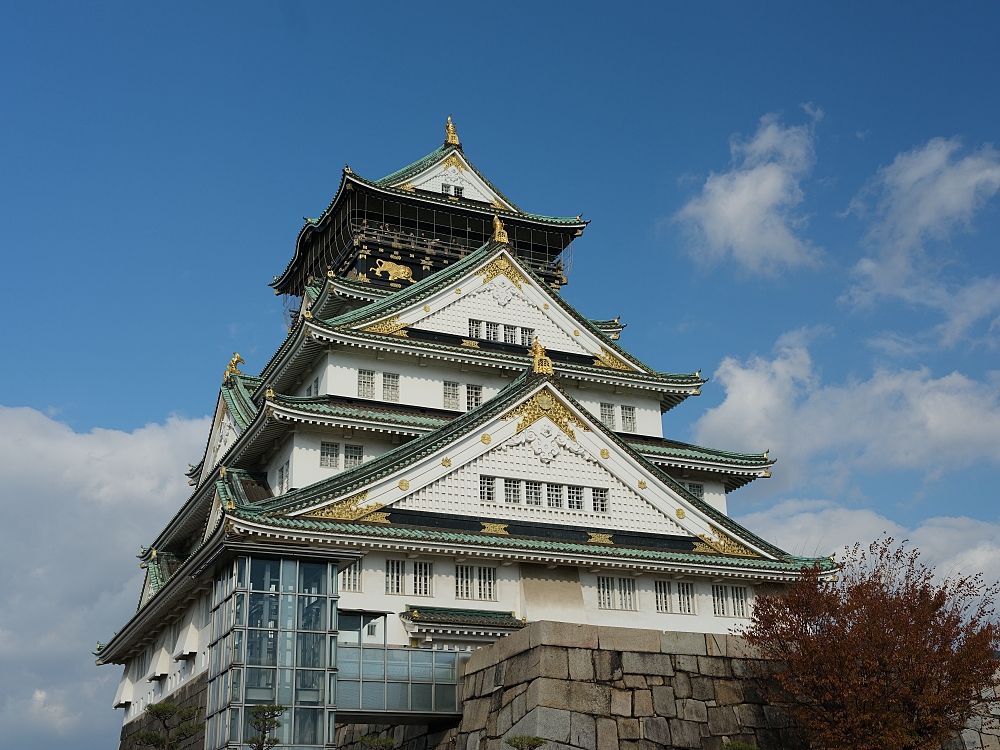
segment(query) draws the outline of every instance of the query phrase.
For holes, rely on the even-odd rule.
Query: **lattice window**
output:
[[[517,327],[510,325],[503,325],[504,337],[504,344],[517,344]]]
[[[533,506],[542,506],[542,483],[533,481],[525,481],[525,504]]]
[[[454,186],[453,190],[455,197],[461,199],[464,193],[464,187],[458,186]]]
[[[614,430],[616,429],[615,409],[615,404],[601,402],[600,405],[600,419],[609,429]]]
[[[480,476],[480,500],[484,503],[495,503],[496,499],[495,490],[496,478],[489,476]]]
[[[420,596],[432,596],[433,569],[433,564],[430,562],[415,562],[413,576],[413,595]]]
[[[704,498],[704,483],[688,483],[687,487],[690,493],[700,500]]]
[[[607,513],[609,509],[608,502],[608,490],[604,488],[593,488],[592,493],[593,509],[595,513]]]
[[[401,560],[386,560],[385,583],[385,593],[391,595],[400,595],[404,594],[405,569],[405,561]]]
[[[522,327],[520,330],[520,342],[522,346],[531,347],[533,343],[535,332],[533,328]]]
[[[474,566],[460,565],[456,565],[456,574],[455,578],[456,586],[456,599],[473,599],[475,590],[474,581],[475,570]]]
[[[482,321],[473,319],[469,319],[468,324],[469,338],[474,339],[478,339],[482,337]]]
[[[339,455],[340,447],[339,443],[333,442],[321,442],[320,459],[320,468],[339,468]]]
[[[694,584],[689,582],[674,582],[676,590],[676,607],[675,612],[679,614],[695,614],[695,607]]]
[[[656,612],[667,613],[671,611],[670,602],[671,598],[670,583],[669,581],[656,580],[654,583],[656,602]]]
[[[485,322],[485,339],[491,341],[499,341],[499,324],[494,322]]]
[[[504,499],[505,503],[515,504],[520,502],[521,498],[521,494],[520,490],[521,484],[520,480],[504,479]]]
[[[482,386],[480,385],[466,384],[466,408],[469,410],[479,407],[482,403]]]
[[[553,508],[559,508],[563,507],[563,501],[564,489],[563,485],[557,484],[547,484],[546,488],[547,506]]]
[[[389,402],[399,402],[400,398],[399,379],[399,374],[391,373],[383,373],[383,400]]]
[[[443,407],[447,409],[460,410],[459,383],[456,382],[444,381],[443,388]]]
[[[628,578],[619,578],[617,579],[618,601],[617,599],[618,609],[627,610],[635,610],[635,583],[634,579]]]
[[[637,432],[636,417],[636,411],[634,406],[621,405],[622,429],[625,432],[633,433]]]
[[[361,592],[361,566],[360,561],[356,561],[349,566],[340,570],[338,574],[338,586],[340,591],[355,592]]]
[[[469,600],[474,599],[489,601],[495,601],[495,591],[496,569],[491,567],[481,567],[466,565],[456,565],[456,598]]]
[[[567,487],[567,508],[570,510],[583,510],[584,494],[584,488],[580,486],[575,486],[571,485]]]
[[[362,464],[364,460],[364,448],[360,445],[355,445],[345,444],[344,449],[344,469],[350,469]]]
[[[290,464],[287,460],[283,465],[279,467],[277,477],[277,494],[282,494],[288,490],[290,479]]]
[[[441,193],[446,195],[450,194],[450,190],[451,186],[450,185],[446,183],[442,183],[441,186]]]
[[[488,567],[477,567],[478,599],[486,601],[496,601],[496,568]]]
[[[730,615],[728,604],[728,587],[723,585],[712,585],[713,605],[713,612],[715,616],[724,617]]]
[[[358,398],[375,398],[375,371],[364,369],[359,369],[358,374]]]
[[[748,601],[748,588],[741,586],[730,586],[732,613],[733,617],[745,618],[749,616]]]
[[[598,576],[597,580],[598,596],[598,606],[602,609],[615,609],[615,580],[611,577]]]
[[[306,396],[309,397],[320,396],[319,387],[319,379],[317,376],[310,384],[306,391]]]

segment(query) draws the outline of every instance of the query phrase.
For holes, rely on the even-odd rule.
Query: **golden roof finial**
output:
[[[495,213],[493,221],[494,227],[494,233],[493,240],[498,243],[509,244],[509,240],[508,235],[504,227],[503,223]]]
[[[554,374],[552,363],[551,359],[546,356],[546,351],[539,342],[537,336],[534,338],[532,347],[527,352],[534,358],[534,373]]]
[[[229,378],[230,375],[235,374],[243,375],[243,374],[238,368],[238,364],[245,364],[245,362],[236,351],[233,357],[227,366],[224,377],[224,381]]]
[[[446,144],[453,145],[460,145],[460,143],[455,126],[452,121],[451,115],[449,113],[446,126]]]

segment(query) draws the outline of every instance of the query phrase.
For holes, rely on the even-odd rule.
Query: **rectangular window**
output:
[[[726,617],[729,613],[727,603],[728,595],[728,587],[721,585],[712,585],[713,603],[713,612],[715,616]]]
[[[482,321],[473,319],[469,319],[469,338],[474,339],[478,339],[482,337]]]
[[[615,583],[614,578],[608,577],[598,576],[597,580],[598,588],[598,604],[600,609],[615,609]]]
[[[313,388],[311,382],[310,384],[306,390],[305,396],[310,398],[313,394]]]
[[[414,562],[413,589],[413,595],[418,596],[431,596],[433,575],[432,570],[432,563],[428,562]]]
[[[375,398],[375,371],[363,369],[359,369],[358,374],[358,398]]]
[[[656,608],[657,612],[665,613],[670,612],[670,581],[655,580],[654,584],[656,600]]]
[[[520,341],[521,345],[529,348],[533,345],[534,333],[534,329],[523,327],[520,330]]]
[[[455,578],[456,584],[456,599],[473,599],[474,585],[474,567],[465,565],[456,565],[456,574]]]
[[[290,462],[286,461],[283,465],[279,467],[277,479],[277,493],[282,494],[288,491],[290,483]]]
[[[635,610],[635,583],[634,579],[628,578],[617,578],[618,600],[618,609],[625,610]]]
[[[503,325],[504,333],[504,344],[517,344],[517,327],[510,325]]]
[[[604,488],[595,488],[592,490],[593,510],[596,513],[608,513],[608,490]]]
[[[385,585],[385,593],[391,595],[402,595],[404,591],[405,567],[405,561],[401,560],[386,560]]]
[[[499,324],[494,322],[485,322],[485,339],[491,341],[499,341]]]
[[[479,407],[482,403],[482,386],[478,385],[466,384],[466,409],[469,410]]]
[[[320,465],[323,468],[339,468],[339,455],[340,447],[339,443],[329,442],[321,442]]]
[[[583,510],[583,487],[570,485],[572,486],[567,486],[567,508],[571,510]]]
[[[443,385],[443,407],[447,409],[460,410],[459,387],[459,383],[455,382],[445,381]]]
[[[360,561],[356,561],[349,566],[340,570],[338,574],[338,585],[340,591],[361,592],[361,574]]]
[[[527,481],[525,483],[525,505],[541,506],[542,502],[542,486],[541,482]]]
[[[609,429],[614,430],[616,429],[615,411],[615,405],[608,403],[600,403],[600,419]]]
[[[383,400],[389,402],[399,402],[400,398],[399,383],[399,374],[389,373],[383,373]]]
[[[695,614],[694,584],[689,582],[674,582],[676,589],[676,607],[675,612],[681,614]]]
[[[732,610],[732,615],[736,617],[744,618],[748,617],[748,591],[747,587],[739,586],[730,586]]]
[[[495,494],[495,478],[487,476],[480,476],[480,498],[482,503],[494,503],[496,499]]]
[[[496,573],[496,569],[491,567],[477,567],[478,599],[486,601],[496,601],[495,589]]]
[[[456,565],[456,598],[470,600],[475,599],[487,601],[495,601],[495,587],[496,569],[491,567],[480,567],[465,565]]]
[[[311,382],[306,391],[306,397],[312,397],[319,396],[319,378],[317,377]]]
[[[559,508],[563,507],[563,486],[558,484],[547,484],[546,488],[547,506],[553,508]]]
[[[364,451],[363,446],[355,445],[345,444],[344,449],[344,469],[350,469],[356,467],[362,464],[364,460]]]
[[[634,433],[637,431],[636,422],[636,413],[635,406],[621,405],[622,429],[625,432]]]
[[[704,499],[704,484],[700,483],[688,483],[687,487],[690,493],[699,499]]]
[[[454,192],[454,196],[459,199],[463,197],[464,188],[460,186],[454,186],[453,190]]]
[[[442,183],[441,186],[441,193],[446,195],[450,193],[450,185],[446,183]]]
[[[504,479],[504,499],[505,503],[515,504],[520,503],[520,484],[521,486],[520,480]]]

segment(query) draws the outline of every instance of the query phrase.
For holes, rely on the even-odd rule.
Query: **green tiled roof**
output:
[[[645,438],[637,439],[631,435],[622,437],[633,450],[644,455],[664,456],[717,463],[725,463],[738,466],[757,467],[764,465],[771,465],[775,462],[767,458],[766,454],[749,454],[723,451],[666,439]]]
[[[303,397],[275,396],[271,401],[275,404],[325,417],[396,424],[427,429],[438,429],[459,416],[459,412],[446,412],[445,410],[425,409],[418,407],[395,406],[380,402],[334,396]]]
[[[479,610],[437,607],[407,604],[406,611],[399,614],[400,619],[418,623],[459,625],[518,629],[525,627],[526,623],[515,617],[513,612],[500,612],[485,610]]]

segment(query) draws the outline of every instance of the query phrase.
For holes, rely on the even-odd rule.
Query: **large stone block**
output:
[[[576,681],[592,681],[594,677],[593,653],[590,649],[576,648],[570,648],[567,652],[569,679]]]
[[[735,705],[743,702],[743,691],[742,686],[737,680],[725,680],[719,679],[714,681],[715,699],[719,705]]]
[[[716,699],[714,680],[708,677],[691,677],[690,679],[692,696],[694,699],[707,701]]]
[[[571,728],[571,713],[568,711],[540,706],[528,712],[504,734],[505,738],[509,736],[523,735],[543,737],[551,742],[566,743],[570,742]]]
[[[962,731],[962,740],[966,750],[982,750],[982,740],[979,732],[973,729],[966,729]]]
[[[513,726],[512,709],[512,705],[505,705],[497,715],[497,725],[496,730],[498,734],[503,735]]]
[[[707,655],[705,636],[699,633],[692,633],[669,631],[660,634],[660,650],[664,653],[670,654],[701,655]]]
[[[768,727],[775,729],[781,729],[789,726],[789,720],[787,712],[784,708],[765,705],[762,708]]]
[[[623,672],[621,662],[621,654],[610,651],[601,650],[593,652],[594,658],[593,658],[596,680],[609,682],[621,679]]]
[[[698,673],[698,657],[690,655],[675,655],[674,660],[675,668],[679,671]]]
[[[669,730],[673,746],[683,748],[701,748],[701,736],[699,724],[694,722],[677,719],[671,719],[669,722]]]
[[[646,677],[638,674],[624,674],[623,681],[626,688],[639,689],[643,689],[647,687]]]
[[[528,688],[528,684],[522,683],[503,691],[502,695],[501,706],[505,706],[509,704],[519,695],[525,692]]]
[[[782,746],[780,734],[778,730],[772,729],[757,729],[755,732],[756,744],[760,750],[785,750]]]
[[[565,680],[569,678],[567,649],[553,646],[543,646],[528,653],[538,652],[537,671],[538,676]]]
[[[666,746],[672,745],[668,721],[664,718],[660,717],[644,718],[641,724],[641,730],[643,738],[651,741],[659,745]]]
[[[516,655],[507,660],[502,684],[506,687],[528,682],[538,676],[538,650],[530,650]]]
[[[613,719],[605,718],[597,718],[596,722],[597,740],[597,750],[619,750],[619,743],[617,731],[617,723]]]
[[[734,635],[727,635],[727,654],[730,658],[753,659],[758,659],[762,658],[762,654],[759,649],[750,645],[744,638]]]
[[[528,650],[531,646],[531,637],[530,628],[525,628],[502,638],[489,648],[497,649],[498,658],[497,663],[501,663],[510,659],[514,656]]]
[[[692,695],[692,690],[689,676],[685,673],[676,673],[673,679],[673,686],[675,694],[677,698],[690,698]]]
[[[703,675],[714,677],[727,677],[731,675],[728,662],[725,658],[717,657],[706,657],[697,657],[698,665],[698,671]]]
[[[736,710],[738,720],[741,726],[753,728],[766,728],[768,725],[762,706],[751,704],[741,704],[734,707]]]
[[[618,731],[619,740],[637,740],[641,738],[639,720],[634,718],[627,718],[623,717],[617,719]]]
[[[596,750],[596,722],[593,716],[583,713],[573,712],[571,715],[571,731],[569,743],[573,746],[587,750]]]
[[[625,690],[611,689],[611,715],[624,716],[628,717],[632,715],[632,695],[631,691]]]
[[[626,651],[621,654],[622,669],[625,674],[657,675],[662,676],[672,676],[674,672],[669,654]]]
[[[533,624],[526,629],[530,634],[530,640],[531,646],[548,645],[571,648],[597,649],[599,644],[597,627],[592,625],[547,621],[540,621]]]
[[[633,691],[633,715],[637,717],[642,717],[653,716],[654,714],[651,692],[648,690],[640,690]]]
[[[469,733],[479,730],[485,729],[490,710],[491,699],[487,698],[480,698],[470,701],[466,701],[463,706],[463,715],[461,725],[461,731]]]
[[[707,707],[704,702],[691,699],[677,701],[677,708],[678,716],[686,721],[703,722],[707,722]]]
[[[603,650],[615,651],[661,652],[661,631],[639,629],[598,626],[599,648]]]
[[[526,693],[527,699],[526,705],[529,710],[538,705],[599,715],[609,715],[611,706],[611,687],[592,683],[563,681],[546,678],[538,678],[531,683]]]
[[[705,637],[707,655],[711,656],[728,657],[727,638],[726,634],[706,634]]]
[[[673,688],[668,686],[660,686],[651,688],[653,707],[655,715],[669,718],[677,716],[676,702]]]
[[[725,706],[727,707],[716,707],[707,709],[707,716],[709,731],[714,735],[731,735],[739,733],[741,731],[739,722],[737,720],[736,713],[733,707]]]

